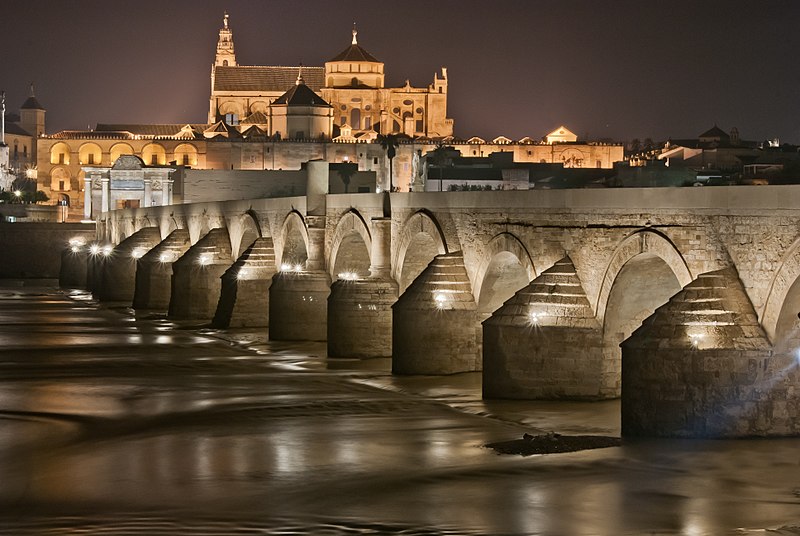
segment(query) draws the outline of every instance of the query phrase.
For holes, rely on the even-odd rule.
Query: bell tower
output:
[[[231,29],[229,27],[229,15],[225,11],[223,21],[223,26],[219,31],[219,37],[216,50],[215,66],[237,66]]]

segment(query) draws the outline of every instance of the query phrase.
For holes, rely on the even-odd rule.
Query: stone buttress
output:
[[[393,305],[392,336],[392,346],[393,350],[392,371],[397,374],[447,374],[480,370],[481,366],[478,339],[478,313],[461,252],[438,254]]]
[[[544,399],[577,398],[589,399],[605,397],[602,386],[602,333],[571,259],[566,256],[520,290],[483,323],[483,395],[489,398]]]
[[[267,327],[269,323],[269,289],[276,271],[275,254],[272,237],[257,238],[222,276],[220,297],[212,324],[216,328],[241,327]]]
[[[798,389],[797,360],[793,355],[775,355],[735,269],[731,268],[702,274],[656,311],[622,345],[622,430],[624,436],[653,436],[699,438],[722,438],[800,434],[800,403],[796,394]]]
[[[147,309],[167,311],[171,297],[172,264],[188,250],[191,244],[188,229],[177,229],[172,232],[160,243],[139,259],[136,274],[136,286],[133,301],[133,309]]]
[[[99,288],[98,298],[102,301],[111,301],[132,303],[135,290],[137,261],[161,241],[160,229],[156,227],[148,227],[139,230],[113,248],[103,264],[102,269],[102,281]]]
[[[224,228],[215,228],[203,237],[172,265],[173,272],[168,317],[178,319],[211,320],[216,310],[221,288],[221,276],[232,264],[232,255],[228,231]]]

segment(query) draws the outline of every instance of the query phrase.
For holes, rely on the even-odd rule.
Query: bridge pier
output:
[[[735,269],[730,268],[702,274],[655,312],[622,345],[622,431],[624,436],[652,436],[698,438],[726,438],[800,434],[800,404],[795,393],[800,386],[796,357],[789,355],[775,355]]]
[[[477,307],[474,299],[461,252],[439,254],[408,288],[393,306],[392,333],[392,346],[393,350],[392,371],[397,374],[450,374],[460,372],[481,370],[481,357],[479,352]]]
[[[602,382],[603,344],[601,328],[590,305],[571,259],[566,256],[518,292],[483,323],[483,395],[487,398],[542,399],[577,398],[612,398],[616,393],[604,391]]]
[[[92,294],[94,299],[99,299],[99,296],[103,281],[104,266],[114,247],[110,244],[96,241],[88,245],[87,280],[87,288]]]
[[[306,272],[279,272],[273,277],[269,299],[269,316],[270,320],[269,335],[270,340],[323,341],[327,339],[327,302],[330,292],[331,278],[324,270],[325,216],[306,216],[308,228],[308,257],[306,263]]]
[[[139,230],[113,248],[103,264],[101,282],[99,290],[99,301],[132,302],[134,296],[137,260],[162,241],[158,227],[147,227]]]
[[[189,249],[177,260],[172,265],[173,272],[168,316],[175,319],[211,320],[215,312],[220,295],[221,285],[220,278],[233,262],[229,236],[226,228],[214,228]]]
[[[338,280],[332,284],[328,301],[328,313],[327,336],[329,357],[350,357],[357,358],[388,357],[392,356],[392,305],[397,301],[398,285],[391,279],[375,279],[370,278],[358,280]]]
[[[269,296],[272,279],[276,271],[274,245],[271,237],[257,239],[222,276],[220,297],[212,324],[216,328],[241,327],[267,327],[269,323]]]
[[[171,294],[172,264],[188,250],[191,244],[189,234],[186,229],[176,229],[141,258],[137,264],[136,277],[136,283],[133,301],[133,309],[147,309],[167,311]]]
[[[398,299],[398,285],[391,277],[391,218],[372,218],[372,250],[370,254],[370,278],[353,280],[342,279],[333,283],[328,301],[328,315],[327,336],[329,357],[353,357],[357,358],[388,357],[392,356],[392,306]]]
[[[87,274],[88,270],[89,252],[85,244],[74,244],[63,250],[61,256],[61,264],[59,274],[59,286],[62,288],[87,288],[88,284]]]

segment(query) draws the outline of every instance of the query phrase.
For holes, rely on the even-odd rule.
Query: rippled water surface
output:
[[[531,534],[564,535],[617,534],[800,534],[800,439],[721,441],[643,441],[612,448],[531,457],[499,456],[481,445],[538,433],[619,435],[619,403],[554,403],[480,400],[480,374],[443,377],[391,377],[389,360],[326,360],[324,343],[267,343],[265,331],[217,332],[195,325],[176,324],[156,315],[135,315],[128,308],[99,306],[82,293],[0,289],[0,534]]]

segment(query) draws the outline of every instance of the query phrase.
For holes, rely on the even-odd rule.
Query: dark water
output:
[[[392,378],[388,360],[327,361],[323,344],[270,344],[259,331],[214,332],[151,317],[136,318],[129,309],[100,307],[81,293],[63,294],[56,291],[0,290],[0,533],[27,535],[98,534],[533,534],[562,535],[627,534],[800,534],[800,439],[733,441],[646,441],[605,449],[532,457],[500,456],[481,445],[542,432],[611,435],[619,434],[619,403],[482,402],[478,373],[439,378]]]

